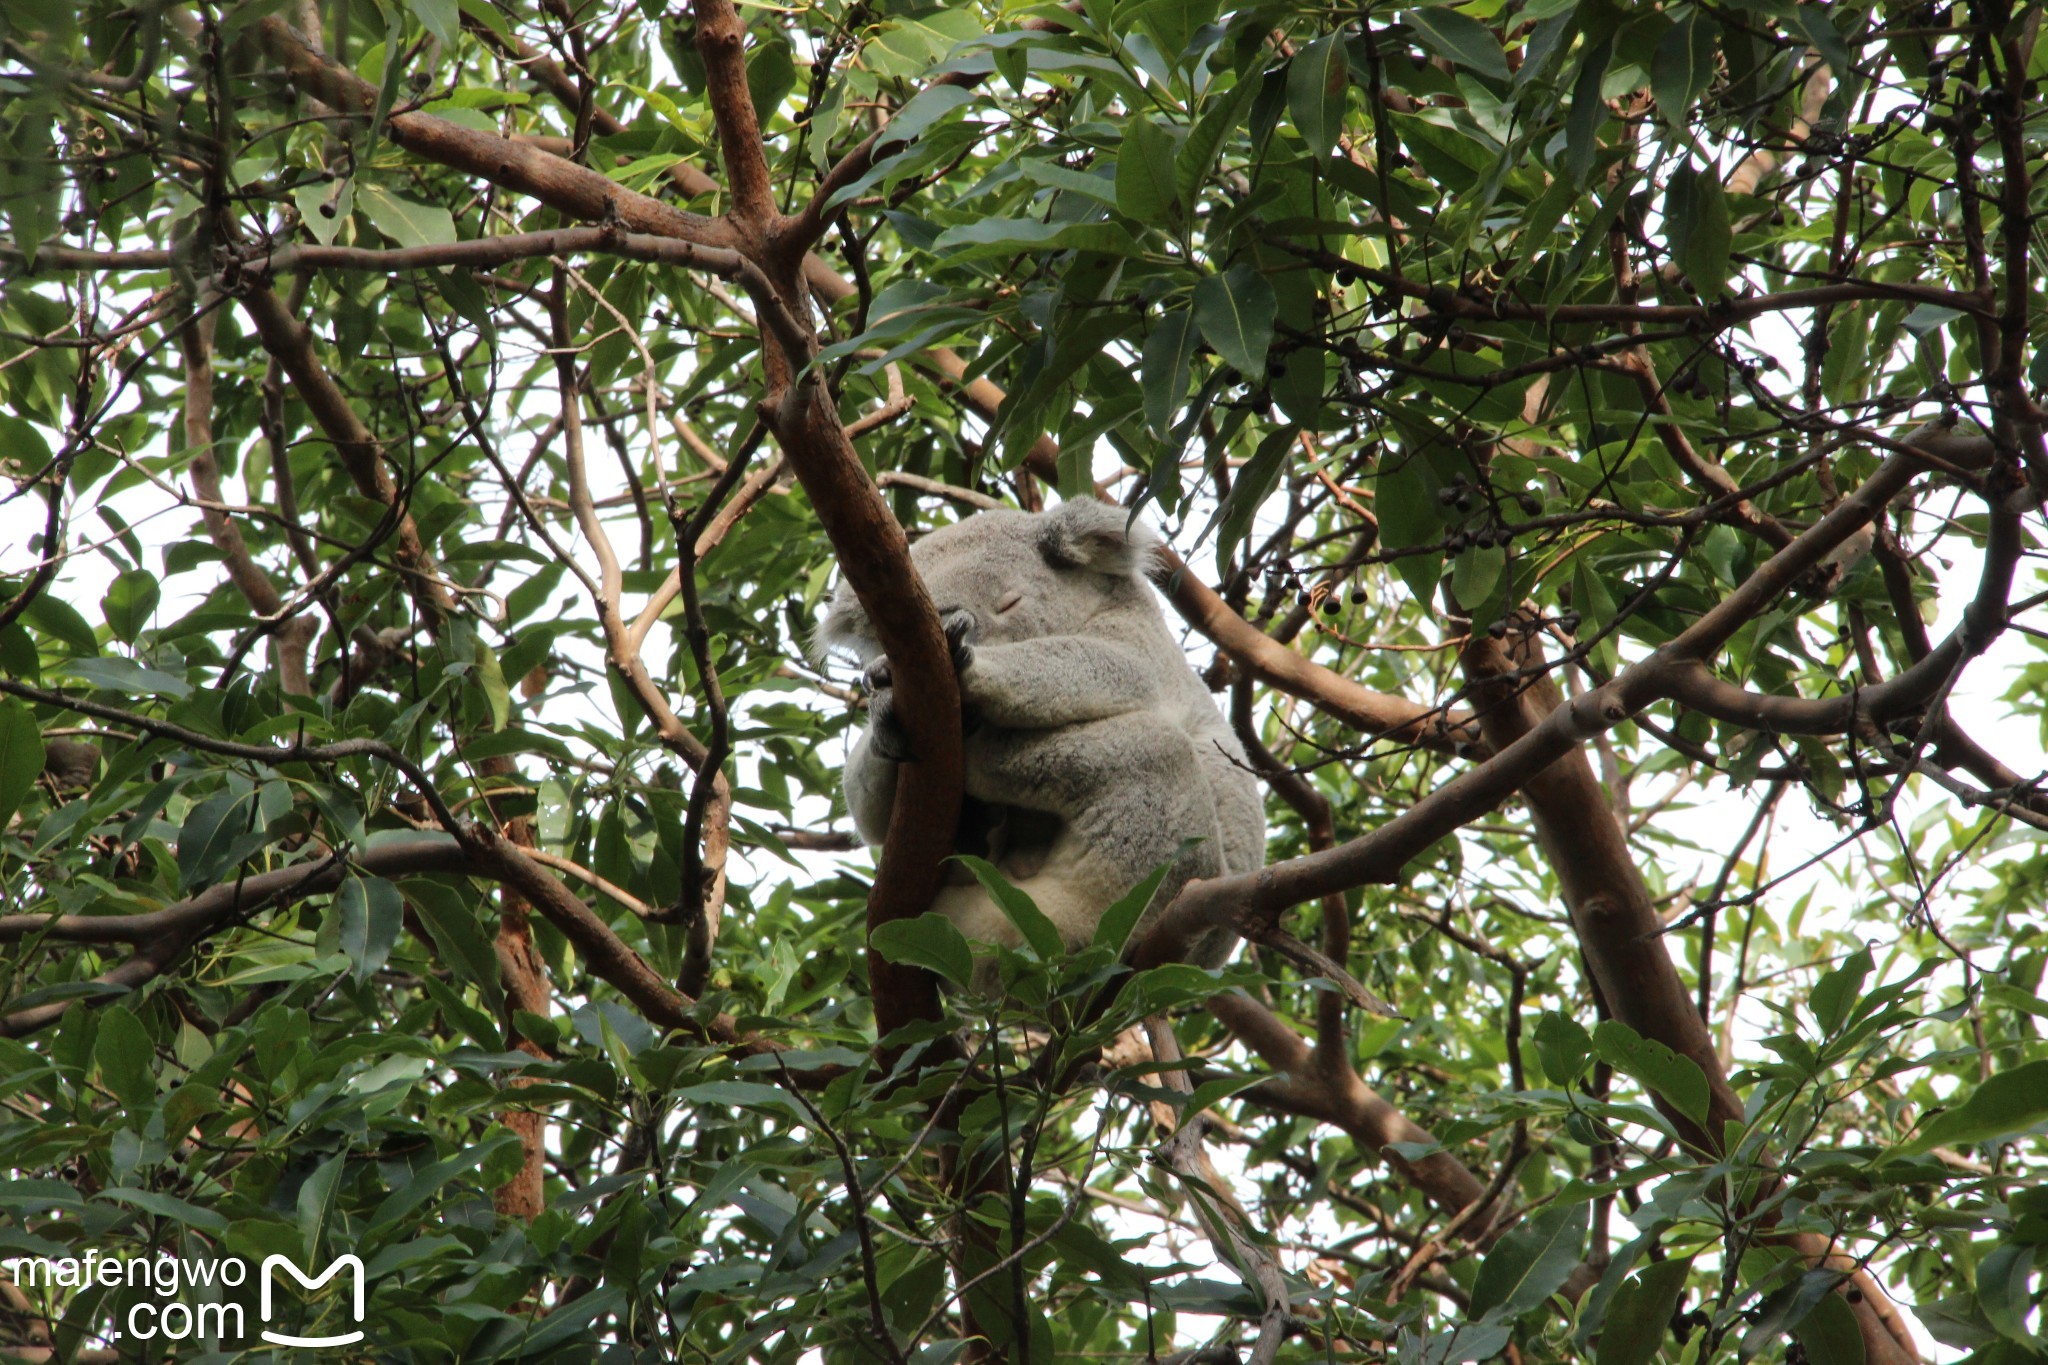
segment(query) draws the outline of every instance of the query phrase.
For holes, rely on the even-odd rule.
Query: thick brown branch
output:
[[[458,837],[476,870],[515,890],[565,936],[593,973],[619,991],[643,1017],[660,1028],[707,1036],[723,1042],[737,1042],[741,1034],[731,1016],[719,1015],[701,1027],[690,1015],[691,1001],[676,992],[580,898],[514,844],[486,826],[469,821],[458,830]]]
[[[428,114],[410,112],[389,115],[383,132],[395,144],[416,155],[516,191],[578,219],[715,247],[732,247],[738,239],[728,223],[683,211],[628,189],[600,173],[522,143],[474,130]],[[252,23],[247,31],[268,56],[281,65],[297,90],[348,116],[367,122],[376,107],[376,89],[311,48],[281,17],[267,16]]]
[[[348,869],[338,859],[296,864],[214,885],[159,910],[131,915],[59,915],[19,914],[0,917],[0,943],[39,939],[92,945],[140,945],[197,928],[204,931],[275,902],[326,893],[338,887]],[[469,856],[446,834],[422,834],[416,837],[382,841],[354,855],[349,865],[364,873],[391,878],[413,874],[462,871]]]
[[[1309,703],[1373,738],[1414,745],[1442,752],[1477,756],[1483,753],[1483,739],[1469,714],[1422,706],[1403,698],[1371,691],[1269,637],[1238,614],[1169,548],[1158,555],[1168,574],[1163,593],[1188,623],[1264,682]]]
[[[1437,789],[1387,824],[1326,852],[1303,856],[1254,872],[1189,884],[1162,916],[1134,958],[1141,968],[1176,958],[1177,946],[1205,927],[1224,925],[1239,928],[1331,891],[1396,880],[1407,863],[1430,846],[1500,804],[1551,763],[1668,694],[1675,675],[1718,650],[1731,635],[1853,533],[1869,523],[1909,481],[1916,466],[1909,456],[1887,460],[1864,486],[1762,566],[1673,641],[1602,686],[1568,700],[1503,751]]]
[[[262,254],[248,254],[236,259],[237,269],[269,277],[311,268],[393,273],[455,265],[481,270],[521,260],[597,252],[635,260],[702,270],[724,278],[736,278],[743,270],[740,256],[728,248],[710,247],[672,238],[605,227],[576,227],[472,239],[449,243],[385,249],[307,245],[284,246]]]
[[[762,235],[771,232],[782,219],[775,203],[759,122],[748,85],[745,48],[746,26],[729,0],[695,0],[696,46],[705,68],[707,88],[732,195],[732,216],[737,226],[760,245],[769,245]]]
[[[1389,1149],[1395,1142],[1435,1146],[1434,1136],[1401,1113],[1346,1066],[1336,1072],[1317,1065],[1309,1044],[1275,1013],[1239,991],[1211,998],[1209,1010],[1284,1079],[1279,1084],[1262,1086],[1251,1096],[1258,1104],[1322,1121],[1345,1131],[1363,1149],[1377,1154],[1441,1210],[1454,1214],[1480,1197],[1487,1185],[1447,1151],[1439,1149],[1412,1161]]]

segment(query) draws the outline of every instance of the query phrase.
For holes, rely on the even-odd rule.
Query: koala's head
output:
[[[911,559],[940,612],[967,611],[975,617],[973,639],[990,644],[1074,632],[1105,610],[1149,603],[1143,577],[1161,538],[1143,524],[1129,524],[1125,508],[1078,498],[1039,514],[1003,509],[985,511],[924,536],[911,547]],[[882,654],[867,613],[843,581],[817,634],[817,653],[842,652],[869,663]]]

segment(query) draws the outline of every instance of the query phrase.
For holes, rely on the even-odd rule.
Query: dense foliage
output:
[[[1094,0],[1073,4],[518,5],[503,0],[11,0],[0,12],[0,575],[0,1359],[166,1359],[130,1311],[166,1302],[150,1285],[32,1281],[36,1258],[363,1259],[367,1338],[320,1359],[805,1361],[1459,1360],[2041,1360],[2048,1229],[2047,791],[2026,757],[2048,690],[2043,582],[2042,11],[2008,4],[1491,0],[1410,9]],[[1182,554],[1160,585],[1270,790],[1271,874],[1193,887],[1167,919],[1235,925],[1256,942],[1220,974],[1176,964],[1171,933],[1126,946],[1119,912],[1091,950],[1006,953],[1000,1001],[931,987],[970,975],[966,942],[922,911],[959,795],[956,697],[930,604],[909,587],[902,537],[985,506],[1094,495],[1139,508]],[[861,705],[851,668],[805,651],[837,572],[874,600],[927,754],[880,869],[851,837],[836,777]],[[333,1288],[288,1311],[312,1335],[357,1325]],[[269,1348],[220,1334],[175,1349],[195,1361]],[[257,1309],[255,1280],[203,1300]]]

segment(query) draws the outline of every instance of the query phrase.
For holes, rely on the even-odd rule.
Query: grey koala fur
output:
[[[1072,949],[1088,943],[1107,908],[1163,863],[1172,865],[1137,932],[1191,879],[1254,870],[1264,862],[1264,815],[1260,789],[1229,726],[1181,651],[1144,576],[1159,538],[1115,506],[1076,499],[1039,515],[1005,509],[982,512],[916,541],[910,556],[941,614],[954,654],[963,704],[967,808],[955,851],[982,853],[1035,901]],[[818,633],[820,648],[854,655],[865,668],[871,692],[869,725],[850,749],[843,778],[848,806],[862,840],[879,847],[887,832],[900,762],[911,757],[895,707],[889,666],[863,609],[842,583]],[[934,907],[971,939],[1015,946],[1021,937],[985,890],[962,869],[940,892]],[[1235,934],[1219,929],[1189,946],[1188,961],[1220,966],[1235,946]]]

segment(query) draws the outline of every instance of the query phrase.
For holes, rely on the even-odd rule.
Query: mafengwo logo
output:
[[[363,1340],[365,1333],[360,1326],[364,1319],[365,1305],[364,1268],[362,1261],[354,1254],[345,1254],[337,1258],[319,1275],[309,1278],[287,1258],[273,1254],[263,1261],[260,1295],[260,1312],[266,1325],[272,1318],[274,1273],[279,1270],[287,1272],[308,1292],[315,1291],[345,1270],[350,1271],[352,1321],[358,1325],[355,1330],[340,1335],[298,1336],[272,1331],[266,1326],[260,1333],[263,1340],[278,1345],[317,1347],[348,1345]]]
[[[66,1298],[65,1291],[135,1289],[148,1296],[109,1295],[109,1316],[99,1327],[105,1344],[196,1342],[229,1349],[249,1343],[245,1307],[221,1293],[248,1284],[249,1264],[237,1256],[195,1261],[174,1257],[102,1258],[95,1249],[80,1257],[25,1257],[2,1262],[16,1287],[33,1297]],[[263,1260],[259,1269],[257,1338],[272,1345],[311,1348],[348,1346],[365,1339],[365,1264],[355,1254],[343,1254],[312,1275],[288,1258],[274,1253]],[[275,1289],[288,1278],[308,1300],[344,1275],[333,1291],[341,1294],[342,1322],[332,1312],[312,1314],[323,1325],[349,1329],[305,1335],[276,1329],[283,1306]]]

